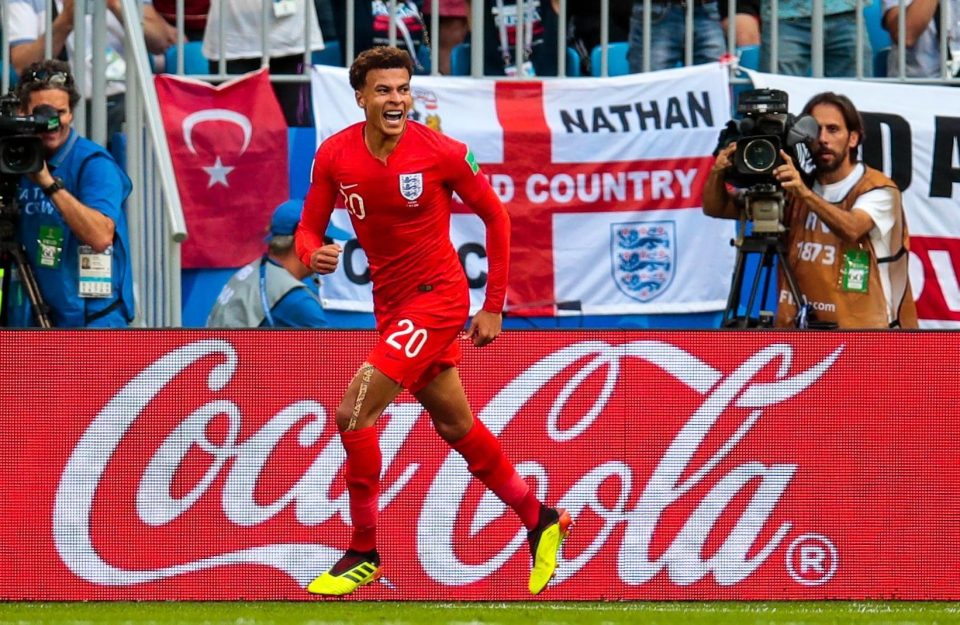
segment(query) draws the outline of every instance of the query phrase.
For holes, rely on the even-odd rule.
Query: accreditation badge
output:
[[[83,298],[107,298],[112,296],[112,246],[102,253],[97,253],[91,246],[83,245],[78,248],[79,257],[78,261],[79,271],[79,296]]]
[[[852,249],[844,252],[843,261],[841,269],[841,289],[846,292],[866,293],[868,289],[870,265],[870,255],[867,250],[857,249]]]
[[[297,6],[295,0],[273,0],[273,12],[275,18],[282,18],[291,16],[295,14]]]
[[[59,226],[40,226],[39,231],[36,263],[38,267],[53,269],[59,268],[61,263],[61,256],[64,239],[64,230]]]

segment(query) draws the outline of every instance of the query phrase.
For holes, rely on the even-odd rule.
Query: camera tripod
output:
[[[732,283],[722,321],[721,327],[730,328],[772,327],[774,322],[774,312],[762,310],[763,303],[767,301],[775,268],[773,262],[776,258],[783,272],[791,295],[799,311],[804,309],[806,300],[800,292],[797,280],[787,261],[785,244],[782,235],[773,233],[745,235],[733,243],[737,248],[737,252]],[[743,314],[739,314],[743,287],[746,261],[749,255],[759,255],[759,262],[754,275],[747,301]],[[761,308],[756,317],[751,316],[759,293],[761,297],[759,304]],[[760,292],[762,281],[762,295]]]
[[[38,326],[42,328],[52,328],[47,306],[43,300],[39,287],[32,269],[27,260],[24,249],[20,243],[12,238],[15,229],[12,222],[7,221],[0,217],[0,274],[2,278],[0,285],[0,294],[5,298],[10,297],[13,271],[17,271],[19,279],[27,293]],[[0,308],[0,328],[9,326],[8,313],[10,306],[9,302],[3,302]]]

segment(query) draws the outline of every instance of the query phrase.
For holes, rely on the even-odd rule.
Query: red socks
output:
[[[350,548],[364,553],[376,548],[376,529],[379,499],[379,487],[382,459],[379,443],[379,435],[375,426],[340,433],[342,443],[347,453],[347,459],[344,473],[349,495],[351,519],[354,527]]]
[[[537,526],[541,504],[529,486],[516,471],[502,450],[499,442],[480,420],[475,419],[473,428],[463,437],[450,445],[465,458],[471,473],[517,513],[525,527],[529,530]]]
[[[382,457],[379,445],[379,434],[375,426],[341,433],[340,437],[347,454],[344,474],[350,498],[350,512],[354,530],[349,549],[366,552],[376,548],[376,529],[379,500],[379,485],[382,462]],[[503,452],[499,442],[481,421],[475,420],[472,428],[465,436],[450,445],[467,460],[469,471],[517,513],[525,527],[529,530],[537,526],[541,504],[529,486],[516,471]]]

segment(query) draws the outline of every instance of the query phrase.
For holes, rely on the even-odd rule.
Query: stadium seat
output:
[[[189,41],[184,43],[184,74],[210,74],[208,61],[202,52],[202,42],[198,41]],[[177,46],[173,45],[168,48],[165,53],[165,72],[173,74],[177,73]]]
[[[333,40],[329,41],[325,41],[325,49],[313,51],[311,56],[311,60],[314,65],[343,66],[341,55],[341,48],[339,40]]]
[[[471,72],[471,47],[469,43],[462,43],[453,47],[451,51],[451,71],[453,76],[469,76]],[[579,53],[573,47],[567,47],[566,72],[566,76],[571,77],[577,77],[581,76],[581,61]]]
[[[566,72],[566,77],[581,77],[581,59],[580,55],[574,47],[567,47]]]
[[[888,72],[888,58],[891,51],[891,47],[887,47],[875,51],[873,58],[873,76],[881,78],[887,76]]]
[[[470,76],[470,43],[461,43],[454,46],[451,50],[451,71],[454,76]]]
[[[627,42],[611,42],[608,46],[608,76],[614,76],[625,75],[631,73],[627,57],[627,53],[629,45]],[[591,59],[591,74],[596,77],[601,75],[602,51],[602,46],[598,45],[591,50],[590,61]]]
[[[755,70],[759,70],[760,60],[760,45],[749,45],[747,46],[742,46],[737,48],[737,54],[739,58],[739,65],[743,68]]]
[[[432,66],[431,51],[429,47],[425,45],[418,46],[416,57],[419,64],[423,69],[416,72],[419,74],[429,74]]]
[[[888,48],[892,46],[892,40],[889,34],[884,28],[882,22],[883,9],[881,0],[873,0],[872,3],[864,7],[863,12],[865,25],[865,29],[868,35],[871,47],[874,51],[878,51],[884,48]]]

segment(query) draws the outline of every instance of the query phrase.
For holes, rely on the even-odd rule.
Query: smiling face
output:
[[[52,88],[31,92],[29,96],[29,101],[23,113],[28,114],[33,114],[39,106],[46,104],[52,107],[59,113],[60,121],[60,126],[58,130],[39,134],[47,154],[52,154],[62,145],[66,142],[69,135],[72,116],[70,109],[69,94],[61,89]]]
[[[358,105],[365,110],[367,124],[366,132],[380,135],[381,140],[395,139],[402,135],[406,125],[407,115],[412,106],[409,72],[404,68],[395,68],[391,69],[375,69],[368,72],[362,89],[355,92]]]

